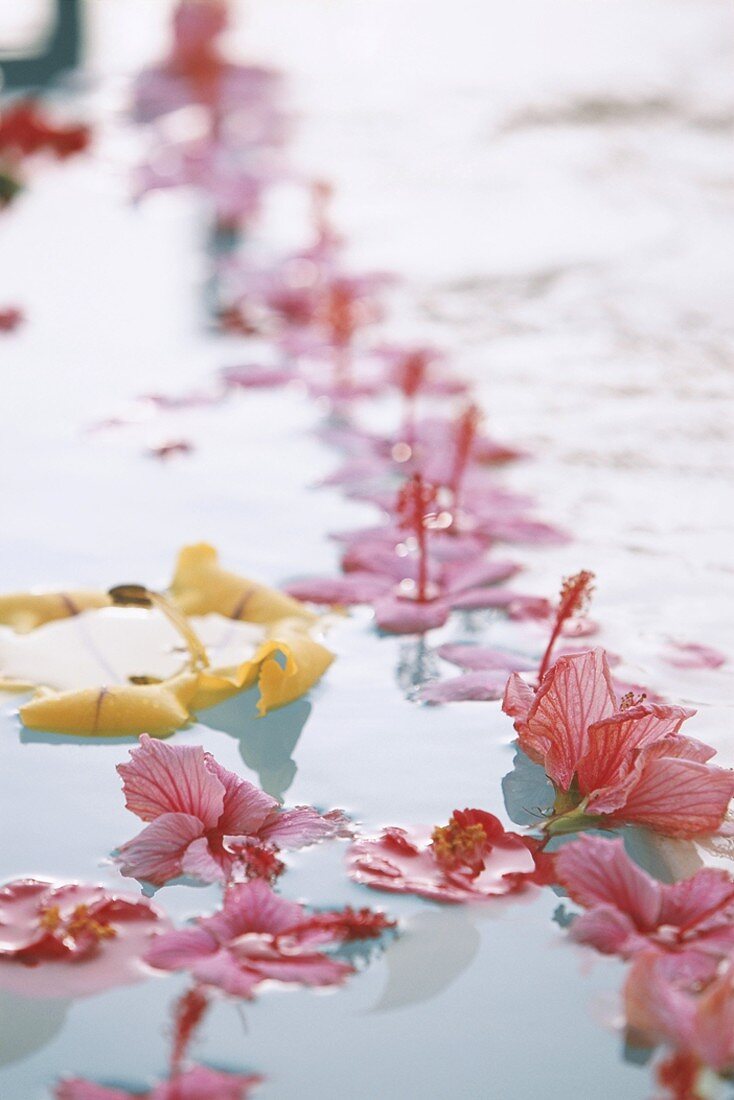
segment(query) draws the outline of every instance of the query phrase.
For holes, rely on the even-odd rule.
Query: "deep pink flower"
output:
[[[726,871],[706,868],[672,885],[663,884],[647,874],[627,856],[622,841],[585,836],[564,846],[555,856],[556,879],[567,891],[571,899],[588,910],[572,922],[571,934],[576,941],[591,945],[603,953],[629,958],[651,948],[674,956],[679,962],[682,973],[713,977],[718,964],[734,950],[734,882]]]
[[[279,897],[260,879],[227,887],[221,911],[210,917],[197,918],[194,927],[169,932],[155,939],[145,959],[151,966],[165,970],[188,970],[196,981],[205,986],[215,986],[235,996],[252,998],[258,986],[268,980],[318,987],[340,985],[354,968],[317,949],[336,945],[353,936],[354,920],[335,921],[330,927],[321,913],[316,920],[299,904]]]
[[[58,884],[30,879],[12,881],[0,889],[0,986],[30,996],[80,996],[141,979],[146,974],[140,962],[153,933],[166,918],[146,899],[112,893],[101,886],[75,883]]]
[[[228,881],[233,875],[275,877],[284,866],[273,856],[279,847],[299,848],[329,837],[345,835],[346,820],[339,810],[323,815],[307,805],[283,811],[276,799],[223,767],[199,746],[170,745],[143,734],[139,746],[131,751],[131,762],[118,766],[128,809],[149,824],[139,835],[118,850],[122,874],[160,885],[182,874],[207,882]]]
[[[396,827],[385,828],[377,838],[359,838],[351,845],[349,853],[349,874],[356,881],[376,889],[404,893],[414,893],[437,901],[458,903],[481,900],[511,892],[536,879],[543,856],[539,851],[537,865],[532,842],[516,834],[506,832],[495,815],[476,809],[455,810],[448,825],[432,829],[415,827],[408,830]]]
[[[194,1066],[172,1078],[155,1086],[152,1090],[134,1091],[103,1086],[78,1078],[62,1081],[55,1088],[55,1100],[247,1100],[256,1086],[262,1082],[263,1078],[253,1074],[237,1074],[216,1070],[203,1066]]]
[[[509,679],[502,708],[514,718],[521,748],[532,760],[542,763],[557,792],[556,814],[545,826],[549,832],[574,831],[594,823],[623,822],[644,825],[668,835],[687,838],[714,831],[721,826],[734,790],[734,773],[706,763],[715,753],[710,747],[680,734],[680,727],[694,712],[683,707],[654,704],[628,699],[617,705],[607,658],[602,649],[560,657],[544,678],[536,693],[516,672]]]

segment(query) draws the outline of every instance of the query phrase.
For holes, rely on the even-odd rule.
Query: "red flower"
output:
[[[546,882],[546,868],[539,847],[516,834],[506,832],[495,815],[476,809],[455,810],[448,825],[430,830],[418,827],[408,830],[396,827],[385,828],[378,838],[360,838],[351,845],[349,859],[349,873],[356,881],[374,888],[395,892],[414,893],[438,901],[458,903],[479,900],[509,893],[537,880],[537,874]]]

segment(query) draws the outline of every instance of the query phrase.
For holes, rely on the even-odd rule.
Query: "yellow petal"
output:
[[[108,606],[111,600],[104,592],[92,590],[78,590],[74,591],[14,593],[0,596],[0,623],[9,626],[19,633],[27,633],[44,623],[73,616],[84,610]]]
[[[219,565],[217,550],[208,544],[202,543],[186,547],[179,554],[174,577],[169,590],[170,596],[186,615],[193,616],[215,612],[229,618],[257,623],[267,623],[287,617],[297,617],[308,622],[315,622],[316,616],[300,602],[278,591],[225,570]]]
[[[258,683],[261,694],[257,706],[261,715],[291,702],[303,695],[318,681],[334,659],[333,654],[310,636],[301,619],[286,619],[272,625],[269,631],[270,638],[261,645],[252,659],[233,669],[205,670],[199,675],[199,688],[192,703],[192,710],[202,710]]]
[[[47,730],[65,734],[100,736],[119,736],[148,732],[151,736],[165,737],[190,721],[189,705],[197,690],[197,678],[194,673],[184,672],[175,677],[157,684],[147,685],[117,685],[58,692],[42,689],[26,704],[20,708],[20,718],[29,729]]]

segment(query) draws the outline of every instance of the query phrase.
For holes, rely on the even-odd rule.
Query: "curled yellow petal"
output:
[[[48,622],[73,616],[85,610],[104,607],[110,605],[110,600],[106,593],[93,590],[12,593],[0,596],[0,624],[9,626],[18,633],[27,633]]]
[[[300,602],[276,590],[223,569],[219,564],[217,550],[209,544],[201,543],[183,548],[179,555],[174,575],[169,591],[171,597],[184,613],[190,616],[215,612],[229,618],[257,623],[269,623],[288,617],[296,617],[312,623],[317,617]]]
[[[258,684],[260,692],[257,708],[261,715],[291,702],[303,695],[319,680],[335,658],[331,652],[311,637],[300,619],[288,619],[272,624],[268,631],[269,636],[251,659],[232,669],[204,670],[199,674],[199,688],[192,704],[193,710],[203,709],[223,701],[238,692]]]
[[[146,732],[155,737],[165,737],[191,720],[189,705],[197,690],[197,675],[186,672],[160,683],[140,685],[127,684],[57,692],[41,688],[30,701],[20,708],[20,717],[27,728],[75,735],[104,736],[132,735]]]

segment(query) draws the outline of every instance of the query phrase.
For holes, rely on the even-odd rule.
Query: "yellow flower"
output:
[[[89,674],[87,653],[87,685],[58,691],[42,685],[30,701],[20,707],[21,720],[29,728],[77,735],[116,736],[146,733],[162,738],[191,721],[196,713],[256,684],[259,688],[258,712],[263,715],[302,696],[318,681],[333,660],[333,655],[310,635],[316,617],[299,602],[272,589],[220,568],[214,548],[202,544],[182,549],[169,592],[167,631],[176,626],[188,647],[188,662],[172,674],[165,670],[158,678],[136,675],[126,682],[88,686],[96,677],[96,664]],[[84,610],[78,594],[47,593],[0,597],[0,617],[21,633]],[[208,654],[195,632],[204,626],[215,633],[219,616],[257,625],[252,628],[238,627],[234,655],[230,638],[226,664],[216,662],[216,644]],[[93,610],[106,607],[111,601],[107,593],[83,593],[87,627],[74,638],[85,637],[97,618]],[[137,622],[147,615],[145,587],[128,585],[110,591],[123,597],[114,601],[131,603],[130,594],[138,593]],[[105,629],[125,631],[124,617],[131,613],[117,609]],[[28,688],[27,675],[0,680],[0,687]],[[150,592],[149,604],[166,611],[166,599]],[[49,635],[38,649],[69,644]],[[244,660],[231,662],[241,645]],[[120,668],[117,655],[111,666]],[[143,660],[139,651],[134,650],[137,661]]]

